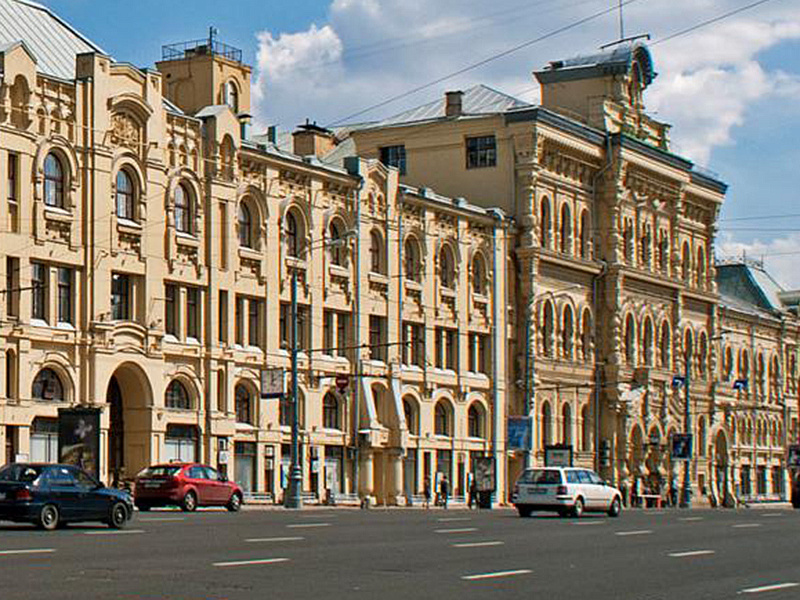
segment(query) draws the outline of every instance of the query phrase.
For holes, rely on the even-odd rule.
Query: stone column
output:
[[[388,471],[389,475],[387,485],[387,503],[396,506],[401,504],[403,499],[403,449],[393,449],[388,454]]]
[[[360,457],[360,469],[359,474],[360,478],[359,485],[359,493],[367,502],[372,502],[374,494],[374,458],[372,449],[362,449]]]

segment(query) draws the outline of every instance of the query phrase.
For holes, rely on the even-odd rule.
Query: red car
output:
[[[143,512],[157,506],[178,506],[185,511],[193,511],[199,506],[224,506],[230,511],[235,512],[241,508],[243,501],[243,492],[236,483],[228,481],[227,477],[206,465],[195,463],[170,463],[148,467],[137,476],[135,484],[134,501],[137,508]]]

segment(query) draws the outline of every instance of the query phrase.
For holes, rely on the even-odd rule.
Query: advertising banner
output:
[[[493,457],[476,457],[474,460],[474,474],[477,492],[493,492],[496,490],[495,461]]]
[[[800,445],[790,445],[788,451],[787,465],[791,468],[800,468]]]
[[[552,467],[573,467],[573,447],[570,445],[550,445],[545,447],[545,466]]]
[[[532,418],[524,416],[507,417],[507,446],[508,450],[521,450],[526,451],[532,449]]]
[[[78,466],[99,480],[100,476],[100,458],[99,454],[100,442],[100,409],[88,408],[79,408],[75,409],[59,409],[59,462]]]

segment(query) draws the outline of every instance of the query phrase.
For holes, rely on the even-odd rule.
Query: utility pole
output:
[[[684,382],[685,390],[685,433],[691,436],[691,419],[690,396],[690,376],[692,357],[692,349],[691,345],[687,345]],[[691,476],[690,472],[692,456],[694,452],[694,445],[693,440],[690,446],[691,450],[685,461],[684,470],[683,484],[680,502],[679,504],[681,508],[691,508]]]
[[[287,509],[302,509],[302,504],[301,488],[302,484],[302,471],[299,458],[299,433],[298,410],[298,398],[297,394],[298,380],[297,309],[297,270],[292,268],[291,291],[291,337],[292,341],[291,356],[291,382],[292,416],[291,461],[291,468],[289,480],[289,490],[284,504]]]

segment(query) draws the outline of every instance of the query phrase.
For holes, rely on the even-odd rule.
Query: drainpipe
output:
[[[500,397],[497,378],[499,360],[498,356],[501,346],[497,325],[498,315],[498,298],[502,298],[507,305],[506,297],[500,294],[499,285],[497,247],[497,226],[502,223],[502,214],[498,211],[491,211],[496,221],[492,229],[492,252],[493,282],[492,319],[492,336],[493,340],[492,357],[492,384],[494,424],[492,436],[492,455],[496,472],[498,471],[498,457],[497,444],[498,434],[502,425],[500,406]],[[503,467],[505,475],[505,487],[508,488],[507,471],[504,463]],[[505,343],[502,347],[505,348]]]

